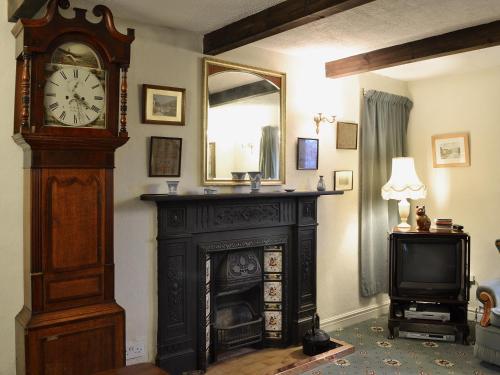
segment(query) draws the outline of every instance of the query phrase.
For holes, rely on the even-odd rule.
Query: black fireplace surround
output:
[[[284,347],[294,344],[299,344],[316,311],[316,249],[317,199],[320,195],[343,194],[337,191],[322,192],[264,193],[201,195],[169,195],[151,194],[141,195],[142,200],[156,202],[158,211],[158,302],[157,365],[175,375],[189,370],[204,369],[217,358],[219,353],[232,348],[253,344],[265,347]]]

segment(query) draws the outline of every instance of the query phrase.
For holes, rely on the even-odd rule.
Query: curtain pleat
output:
[[[279,128],[275,126],[264,126],[262,129],[262,133],[260,145],[259,167],[263,179],[275,179],[279,178]]]

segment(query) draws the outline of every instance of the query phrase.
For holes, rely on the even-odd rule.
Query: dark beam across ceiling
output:
[[[215,93],[209,94],[209,103],[210,107],[220,106],[221,105],[226,104],[243,99],[274,93],[280,90],[274,85],[266,80],[259,81],[243,85],[228,89]]]
[[[209,33],[204,36],[204,53],[210,55],[216,55],[259,40],[306,24],[335,14],[340,13],[364,4],[374,1],[375,0],[287,0],[283,2],[235,22]]]
[[[370,71],[443,56],[500,45],[500,21],[492,22],[422,39],[369,52],[325,63],[326,78],[337,78]]]
[[[32,18],[42,7],[45,4],[46,0],[8,0],[8,22],[16,22],[20,18]]]

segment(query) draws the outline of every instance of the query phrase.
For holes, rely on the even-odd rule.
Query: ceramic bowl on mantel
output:
[[[171,195],[176,195],[178,192],[178,187],[179,181],[166,181],[166,182],[168,189],[168,194]]]
[[[232,178],[234,180],[244,180],[247,172],[231,172]]]

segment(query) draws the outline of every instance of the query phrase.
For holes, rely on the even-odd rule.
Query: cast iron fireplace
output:
[[[142,195],[141,199],[156,202],[158,209],[158,304],[157,365],[175,375],[189,370],[204,369],[223,352],[250,345],[260,347],[285,347],[292,344],[299,344],[316,310],[316,207],[318,195],[339,194],[343,192],[296,192],[282,193],[195,195]]]

